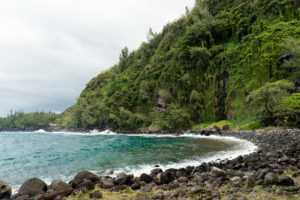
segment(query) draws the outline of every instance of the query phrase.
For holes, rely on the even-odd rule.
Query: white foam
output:
[[[39,130],[33,132],[36,133],[45,133],[47,132],[43,129],[39,129]]]
[[[242,156],[250,154],[254,152],[258,149],[258,147],[252,143],[247,141],[232,137],[223,137],[214,135],[208,136],[203,136],[190,134],[186,134],[181,136],[181,137],[185,137],[206,138],[220,140],[230,142],[234,141],[239,143],[233,149],[226,151],[221,151],[213,155],[210,154],[204,157],[194,160],[183,160],[182,162],[178,163],[170,163],[166,165],[161,165],[158,163],[156,164],[160,165],[161,170],[165,170],[171,168],[184,168],[188,166],[198,166],[205,162],[217,162],[221,160],[232,159],[239,157],[237,156]],[[155,168],[153,164],[151,165],[141,165],[134,168],[124,168],[116,170],[115,173],[116,174],[120,172],[125,172],[133,174],[136,176],[140,176],[143,173],[150,173],[151,170]]]

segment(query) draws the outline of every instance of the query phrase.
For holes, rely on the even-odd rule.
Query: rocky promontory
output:
[[[244,156],[240,156],[231,160],[223,160],[207,163],[203,163],[198,166],[189,166],[185,168],[161,170],[158,166],[154,166],[153,170],[148,174],[143,174],[139,177],[135,177],[130,174],[120,173],[115,176],[107,175],[99,176],[87,171],[82,171],[77,174],[74,179],[67,183],[60,180],[56,180],[48,185],[41,180],[36,178],[29,179],[22,185],[17,194],[11,196],[11,189],[4,181],[0,181],[0,199],[29,200],[72,199],[226,199],[230,200],[239,199],[300,199],[300,130],[296,129],[276,129],[256,131],[225,131],[205,129],[197,132],[193,132],[194,134],[231,136],[250,141],[256,144],[259,148],[257,152]]]

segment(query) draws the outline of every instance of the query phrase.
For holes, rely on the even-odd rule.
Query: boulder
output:
[[[71,181],[72,187],[75,188],[86,180],[88,180],[92,183],[94,183],[100,180],[98,176],[88,171],[79,171],[81,172],[77,173],[73,181]]]
[[[0,181],[0,199],[10,199],[12,192],[12,190],[10,186],[5,182],[1,180]]]
[[[42,180],[35,178],[30,178],[32,179],[28,179],[26,182],[22,184],[18,192],[18,196],[22,196],[27,195],[30,197],[34,197],[40,195],[44,195],[46,193],[47,189],[47,185]]]
[[[60,193],[72,190],[72,189],[71,185],[66,183],[59,179],[58,179],[54,181],[50,184],[50,185],[48,189],[49,190],[51,189],[52,190],[56,193]]]
[[[157,199],[162,200],[164,196],[165,195],[161,192],[159,192],[157,193],[152,195],[151,198],[153,199]]]
[[[144,182],[148,183],[152,182],[153,179],[152,176],[151,176],[147,174],[143,173],[140,177],[140,181],[144,181]]]
[[[226,176],[226,172],[216,167],[212,167],[211,171],[214,176],[217,177],[221,177]]]
[[[159,183],[162,184],[168,184],[174,180],[175,178],[173,174],[170,172],[166,171],[162,173],[161,173],[158,178],[159,178]]]
[[[92,183],[94,182],[90,181],[92,180],[84,179],[84,181],[78,185],[77,186],[76,188],[79,189],[84,188],[88,190],[91,190],[95,188],[95,184]]]
[[[140,183],[135,183],[131,185],[131,189],[133,190],[137,190],[140,189],[141,186]]]
[[[114,186],[113,179],[102,179],[100,182],[99,186],[104,189],[110,189]]]
[[[61,196],[70,194],[73,190],[72,186],[66,183],[59,179],[53,181],[50,186],[49,186],[45,196],[50,198],[51,197],[55,198],[55,197],[59,195]]]
[[[203,189],[201,186],[196,186],[192,187],[189,191],[189,193],[193,194],[198,193],[204,190]]]
[[[282,176],[284,175],[278,177],[278,185],[287,186],[293,186],[295,184],[292,178],[291,178],[287,176]]]
[[[154,169],[153,169],[150,174],[152,177],[156,177],[158,174],[162,172],[162,169],[158,168]]]
[[[102,194],[98,189],[97,191],[96,191],[92,193],[90,193],[90,199],[101,199],[103,195]]]
[[[249,176],[247,176],[246,183],[246,187],[248,188],[252,188],[255,184],[255,176],[251,175]]]
[[[223,131],[226,131],[230,129],[230,126],[228,125],[224,125],[222,128]]]
[[[127,180],[127,174],[125,173],[119,173],[115,179],[114,182],[115,185],[121,185],[126,184]]]
[[[276,184],[277,182],[278,177],[275,173],[271,172],[270,172],[266,174],[264,178],[264,184],[268,185],[272,184]]]
[[[186,177],[181,177],[177,179],[178,183],[181,183],[188,182],[188,178]]]

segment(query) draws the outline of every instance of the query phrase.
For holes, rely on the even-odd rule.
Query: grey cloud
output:
[[[160,31],[165,24],[174,20],[182,15],[185,11],[185,5],[190,7],[194,4],[194,0],[118,0],[105,1],[97,0],[54,0],[50,1],[30,0],[5,0],[0,2],[0,116],[6,116],[10,109],[19,110],[21,109],[26,112],[39,111],[53,111],[60,112],[73,104],[88,81],[117,62],[121,49],[125,46],[132,50],[137,48],[141,42],[146,40],[146,34],[150,26],[155,31]]]

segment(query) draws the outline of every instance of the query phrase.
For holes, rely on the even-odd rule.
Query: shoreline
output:
[[[185,133],[193,135],[201,135],[208,136],[212,135],[228,137],[232,137],[248,141],[258,146],[258,150],[248,155],[239,156],[233,159],[218,160],[218,162],[203,163],[198,166],[189,166],[185,168],[177,169],[167,169],[163,172],[159,172],[161,175],[168,174],[173,177],[171,181],[167,181],[169,185],[183,177],[188,178],[187,182],[195,180],[195,174],[207,173],[209,170],[213,175],[212,169],[216,168],[225,173],[228,169],[237,170],[252,176],[256,176],[257,171],[261,169],[266,169],[266,166],[244,166],[242,165],[248,162],[248,161],[267,153],[281,153],[285,151],[289,151],[290,147],[296,145],[296,152],[300,150],[300,146],[296,144],[300,144],[300,129],[275,129],[252,131],[230,131],[220,132],[217,130],[209,129],[205,129],[198,131],[181,131],[181,133],[175,132],[171,133],[171,135],[176,136],[181,135]],[[115,184],[115,180],[120,178],[118,174],[116,178],[105,176],[98,179],[93,186],[98,186],[101,188],[107,188],[107,185],[103,184],[103,182],[107,183],[111,189],[121,185],[133,188],[131,187],[136,183],[124,185],[122,184]],[[295,162],[290,163],[286,166],[276,166],[272,173],[278,173],[278,177],[282,171],[289,170],[299,170],[300,166],[299,158],[296,158]],[[151,184],[153,187],[159,187],[163,184],[158,181],[156,176],[151,175],[154,170],[159,168],[154,168],[149,176],[152,177],[152,181],[144,186],[140,185],[140,189]],[[139,136],[145,134],[153,136],[157,135],[165,135],[167,132],[163,133],[161,131],[150,134],[143,132],[139,132]],[[78,189],[83,188],[89,188],[80,186],[77,189],[78,183],[74,188],[71,180],[72,190],[74,194],[78,193]],[[175,174],[181,170],[186,171],[184,176],[177,177]],[[179,184],[179,188],[188,188],[190,189],[197,186],[197,184],[194,186],[189,188],[188,184],[182,187]],[[182,195],[184,196],[189,194],[192,192],[188,190]],[[128,134],[128,135],[137,134],[137,132]],[[144,174],[139,177],[134,177],[141,179]],[[285,157],[289,156],[288,159],[289,160],[290,155],[284,155]],[[125,174],[127,180],[129,175]],[[257,160],[257,162],[262,162],[261,160]],[[217,180],[218,180],[218,177],[213,177]],[[236,166],[237,162],[240,166]],[[17,200],[21,198],[13,198]],[[191,171],[188,174],[187,171]],[[141,183],[141,180],[137,181]],[[279,170],[278,168],[283,168]],[[77,175],[73,181],[76,179]],[[170,135],[170,132],[167,133]],[[189,169],[193,168],[193,170]]]

